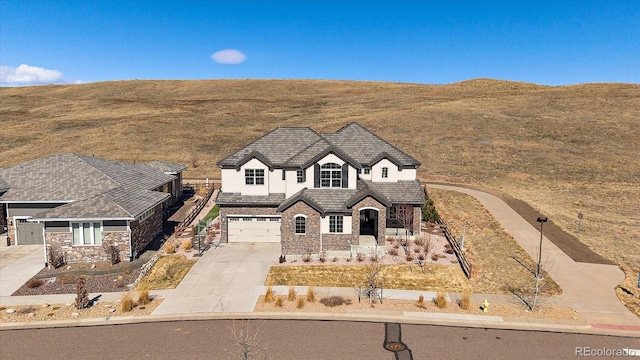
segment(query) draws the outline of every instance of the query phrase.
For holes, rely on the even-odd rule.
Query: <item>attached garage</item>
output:
[[[228,242],[269,242],[278,243],[281,241],[280,222],[280,216],[227,216],[228,232]]]
[[[16,230],[18,242],[16,243],[19,245],[28,245],[43,244],[43,223],[38,223],[28,222],[23,219],[17,219],[16,222]]]

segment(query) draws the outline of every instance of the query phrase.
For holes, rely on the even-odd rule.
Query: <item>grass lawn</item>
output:
[[[280,285],[330,287],[353,287],[364,286],[368,267],[367,265],[307,265],[303,266],[280,266],[271,268],[266,280],[265,285],[276,286]],[[441,290],[455,292],[461,292],[465,289],[471,289],[471,285],[458,266],[450,266],[431,264],[425,265],[425,273],[423,274],[417,265],[398,264],[384,266],[382,271],[384,288],[391,289],[400,289],[434,291]]]
[[[155,264],[147,274],[136,287],[136,290],[149,290],[172,289],[176,287],[189,271],[196,261],[194,260],[187,260],[185,256],[181,255],[168,255],[159,258]]]
[[[200,221],[199,225],[202,226],[206,226],[208,220],[213,219],[214,219],[218,216],[219,212],[219,206],[217,205],[215,205],[204,218]]]

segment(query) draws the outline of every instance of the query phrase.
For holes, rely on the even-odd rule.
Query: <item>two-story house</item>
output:
[[[280,242],[283,254],[301,254],[326,250],[350,250],[352,245],[359,245],[362,235],[374,236],[378,244],[383,244],[388,229],[410,224],[412,234],[420,233],[421,206],[426,202],[415,172],[421,163],[357,123],[350,123],[333,134],[321,134],[309,128],[279,127],[218,162],[221,169],[222,185],[216,201],[220,208],[222,242]]]

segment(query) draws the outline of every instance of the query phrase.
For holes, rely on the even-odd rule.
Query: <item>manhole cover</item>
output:
[[[401,351],[406,349],[406,347],[403,343],[397,342],[390,342],[385,344],[385,347],[388,351],[397,352]]]

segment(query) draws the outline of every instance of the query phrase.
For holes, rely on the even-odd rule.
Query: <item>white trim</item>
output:
[[[359,209],[359,211],[366,210],[374,210],[378,212],[382,211],[378,208],[374,207],[367,206],[369,207],[363,207]]]
[[[98,222],[100,225],[100,244],[95,244],[95,230],[94,225],[98,221],[86,222],[79,222],[74,222],[69,222],[69,227],[72,239],[72,247],[81,246],[102,246],[102,234],[104,226],[102,221]],[[80,234],[82,235],[81,244],[75,244],[73,229],[73,224],[76,223],[81,225],[85,223],[90,224],[90,235],[91,239],[90,244],[84,244],[84,227],[82,226],[79,227]]]
[[[293,216],[294,230],[294,235],[306,235],[307,222],[308,216],[304,214],[297,214]],[[300,217],[304,218],[304,232],[300,233],[298,233],[296,227],[297,227],[296,220],[299,216]]]
[[[25,201],[17,200],[0,200],[0,203],[12,204],[19,203],[31,204],[46,203],[71,203],[76,201],[78,200],[44,200],[38,201],[28,200],[30,201],[24,200]]]

